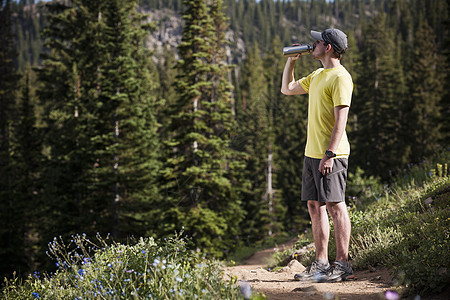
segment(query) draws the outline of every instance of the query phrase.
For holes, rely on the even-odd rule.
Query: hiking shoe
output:
[[[318,261],[314,261],[304,272],[300,273],[294,275],[294,279],[298,281],[307,280],[312,280],[317,281],[315,280],[320,279],[323,277],[327,277],[330,266],[330,264],[325,265],[321,263]]]
[[[355,277],[353,273],[353,271],[350,265],[346,266],[339,262],[335,262],[331,267],[328,272],[326,282],[336,282],[355,279]]]

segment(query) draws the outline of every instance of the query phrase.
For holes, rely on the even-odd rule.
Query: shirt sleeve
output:
[[[353,83],[351,77],[346,75],[342,75],[337,77],[334,83],[332,99],[333,99],[333,103],[334,107],[339,106],[350,106],[353,88]]]
[[[309,74],[309,75],[298,80],[298,82],[307,93],[309,93],[309,89],[311,82],[315,76],[323,70],[323,68],[320,68]]]

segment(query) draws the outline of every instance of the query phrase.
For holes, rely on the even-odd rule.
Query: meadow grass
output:
[[[142,238],[128,245],[109,242],[99,236],[95,242],[91,241],[86,235],[76,235],[67,243],[59,238],[55,238],[49,245],[49,255],[55,260],[58,270],[55,274],[47,275],[33,274],[23,281],[16,278],[5,282],[6,286],[2,292],[3,299],[243,299],[236,281],[232,280],[228,282],[224,281],[221,273],[222,265],[217,261],[203,257],[201,252],[189,250],[188,241],[180,236],[157,242],[152,238]]]

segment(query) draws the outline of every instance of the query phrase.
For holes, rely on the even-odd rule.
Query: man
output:
[[[294,66],[301,54],[288,58],[283,73],[281,92],[286,95],[292,95],[309,94],[307,139],[302,177],[302,200],[307,202],[308,210],[311,218],[313,235],[316,251],[316,260],[303,273],[294,275],[296,280],[310,279],[321,282],[332,282],[350,279],[354,278],[352,269],[348,261],[348,252],[350,237],[351,225],[345,201],[345,190],[350,147],[345,130],[351,99],[353,84],[351,76],[341,63],[340,59],[347,48],[347,35],[338,29],[328,29],[322,32],[311,31],[311,35],[316,41],[313,45],[312,57],[321,61],[323,67],[298,80],[294,80]],[[327,212],[331,215],[334,226],[337,253],[335,263],[330,266],[328,259],[328,245],[330,230],[329,220]]]

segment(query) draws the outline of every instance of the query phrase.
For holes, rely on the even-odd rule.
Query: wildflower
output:
[[[161,262],[159,260],[155,258],[153,264],[153,266],[155,266],[159,264]]]
[[[182,282],[184,280],[182,278],[178,277],[176,277],[176,281],[178,282]]]
[[[387,291],[386,291],[385,295],[385,299],[388,300],[398,300],[399,298],[399,294],[394,291],[389,291],[391,290]]]
[[[37,292],[33,292],[32,295],[35,299],[40,298],[39,294]]]
[[[243,282],[240,286],[240,290],[243,295],[245,299],[250,299],[252,294],[251,286],[246,282]]]

